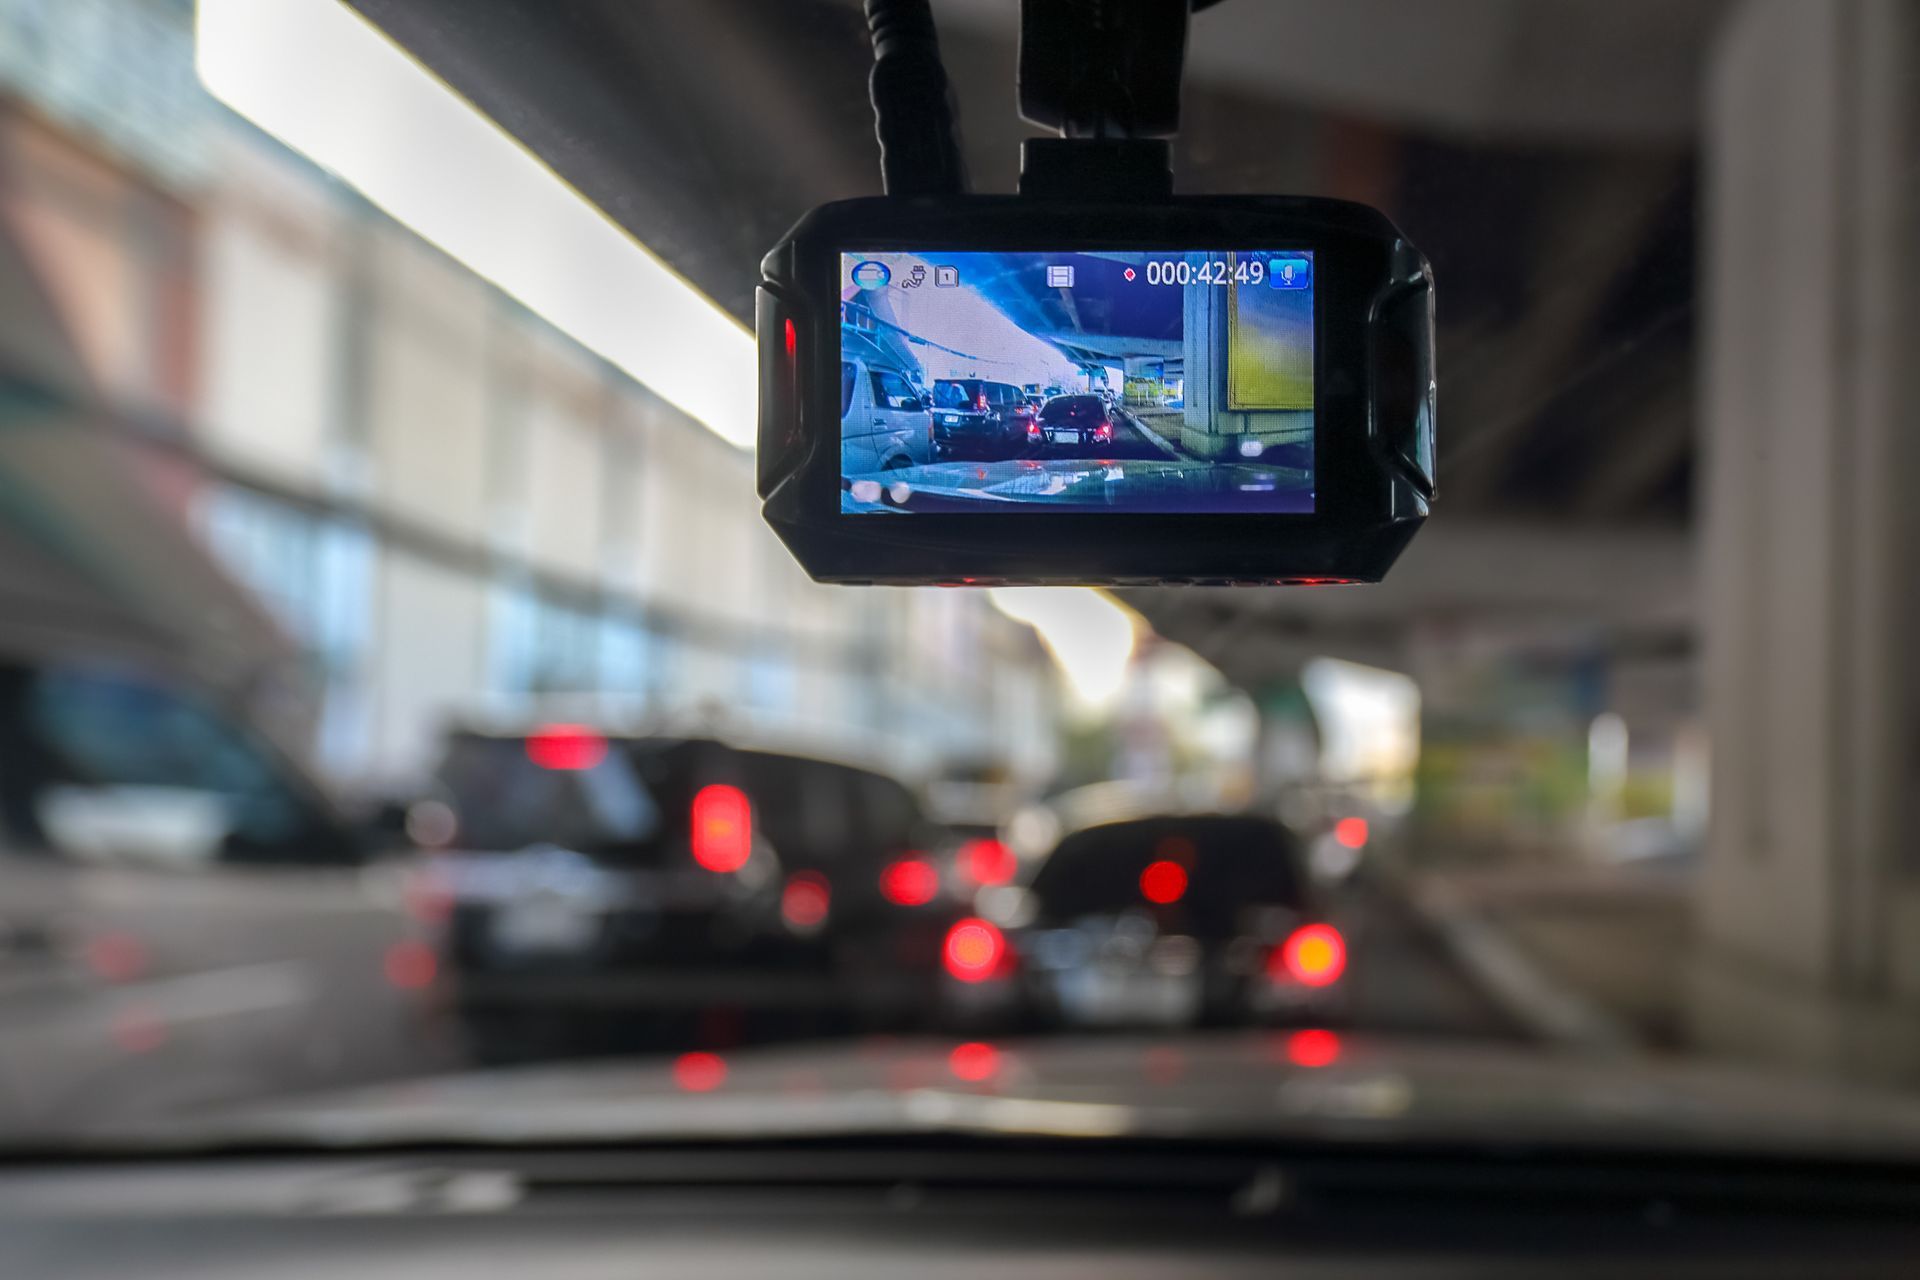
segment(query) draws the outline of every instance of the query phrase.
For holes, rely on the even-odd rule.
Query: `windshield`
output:
[[[1303,193],[1378,206],[1431,261],[1437,302],[1438,494],[1431,519],[1381,586],[853,589],[811,583],[759,516],[752,328],[761,257],[813,205],[878,191],[867,31],[856,3],[506,5],[0,0],[0,1148],[222,1125],[315,1097],[422,1099],[447,1072],[531,1066],[514,1113],[531,1132],[579,1062],[599,1058],[684,1133],[743,1097],[766,1128],[815,1092],[898,1105],[876,1127],[927,1122],[926,1092],[1071,1101],[1279,1128],[1334,1111],[1372,1135],[1476,1098],[1473,1135],[1501,1141],[1574,1115],[1658,1149],[1700,1138],[1734,1098],[1754,1144],[1797,1115],[1802,1139],[1851,1106],[1886,1135],[1920,1086],[1920,855],[1915,854],[1913,417],[1920,70],[1909,9],[1868,3],[1210,4],[1193,16],[1175,168],[1182,193]],[[1364,359],[1312,327],[1343,260],[1290,245],[1216,244],[1179,254],[1097,239],[1077,247],[921,254],[899,236],[852,262],[837,359],[849,520],[879,523],[894,490],[1059,501],[1203,462],[1223,509],[1315,509],[1315,396],[1353,396]],[[1015,189],[1017,5],[939,5],[976,191]],[[1752,1084],[1681,1088],[1711,1069]],[[1218,335],[1203,366],[1179,335]]]

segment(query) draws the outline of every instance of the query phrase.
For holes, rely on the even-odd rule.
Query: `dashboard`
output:
[[[213,1280],[241,1276],[277,1280],[429,1280],[798,1277],[1184,1276],[1393,1277],[1542,1274],[1549,1265],[1572,1275],[1632,1273],[1691,1276],[1910,1275],[1920,1236],[1912,1182],[1902,1171],[1660,1167],[1528,1153],[1489,1160],[1444,1152],[1338,1155],[1215,1150],[993,1149],[975,1145],[872,1143],[637,1151],[491,1152],[469,1150],[309,1158],[284,1155],[23,1165],[0,1168],[0,1275],[78,1280]]]

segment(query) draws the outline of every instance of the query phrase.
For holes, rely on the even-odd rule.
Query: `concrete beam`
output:
[[[1456,131],[1485,138],[1668,141],[1689,137],[1697,127],[1698,74],[1703,52],[1726,7],[1723,0],[1453,0],[1445,4],[1408,5],[1402,0],[1243,0],[1201,13],[1192,21],[1187,62],[1189,82],[1216,85],[1272,99],[1287,99],[1441,132]],[[940,0],[935,11],[944,26],[1015,38],[1019,8],[1004,0]]]
[[[1684,529],[1574,529],[1546,524],[1452,523],[1438,517],[1418,536],[1385,582],[1376,586],[1273,589],[1153,588],[1120,593],[1164,635],[1196,649],[1237,682],[1256,682],[1307,657],[1326,654],[1389,666],[1403,666],[1405,641],[1414,627],[1484,628],[1537,643],[1630,644],[1649,638],[1689,640],[1695,629],[1693,551]]]

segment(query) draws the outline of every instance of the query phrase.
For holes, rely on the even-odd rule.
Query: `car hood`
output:
[[[877,1039],[827,1046],[745,1050],[728,1054],[475,1072],[193,1115],[100,1137],[117,1145],[293,1144],[344,1147],[432,1143],[585,1143],[951,1132],[1096,1137],[1555,1144],[1617,1148],[1910,1159],[1920,1155],[1920,1103],[1855,1086],[1762,1076],[1702,1065],[1631,1057],[1580,1058],[1500,1045],[1397,1040],[1324,1031],[987,1043]]]

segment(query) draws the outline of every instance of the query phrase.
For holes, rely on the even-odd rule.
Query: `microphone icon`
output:
[[[1273,289],[1302,290],[1311,288],[1313,272],[1311,260],[1303,255],[1282,256],[1276,255],[1270,261],[1268,267],[1268,282]]]

